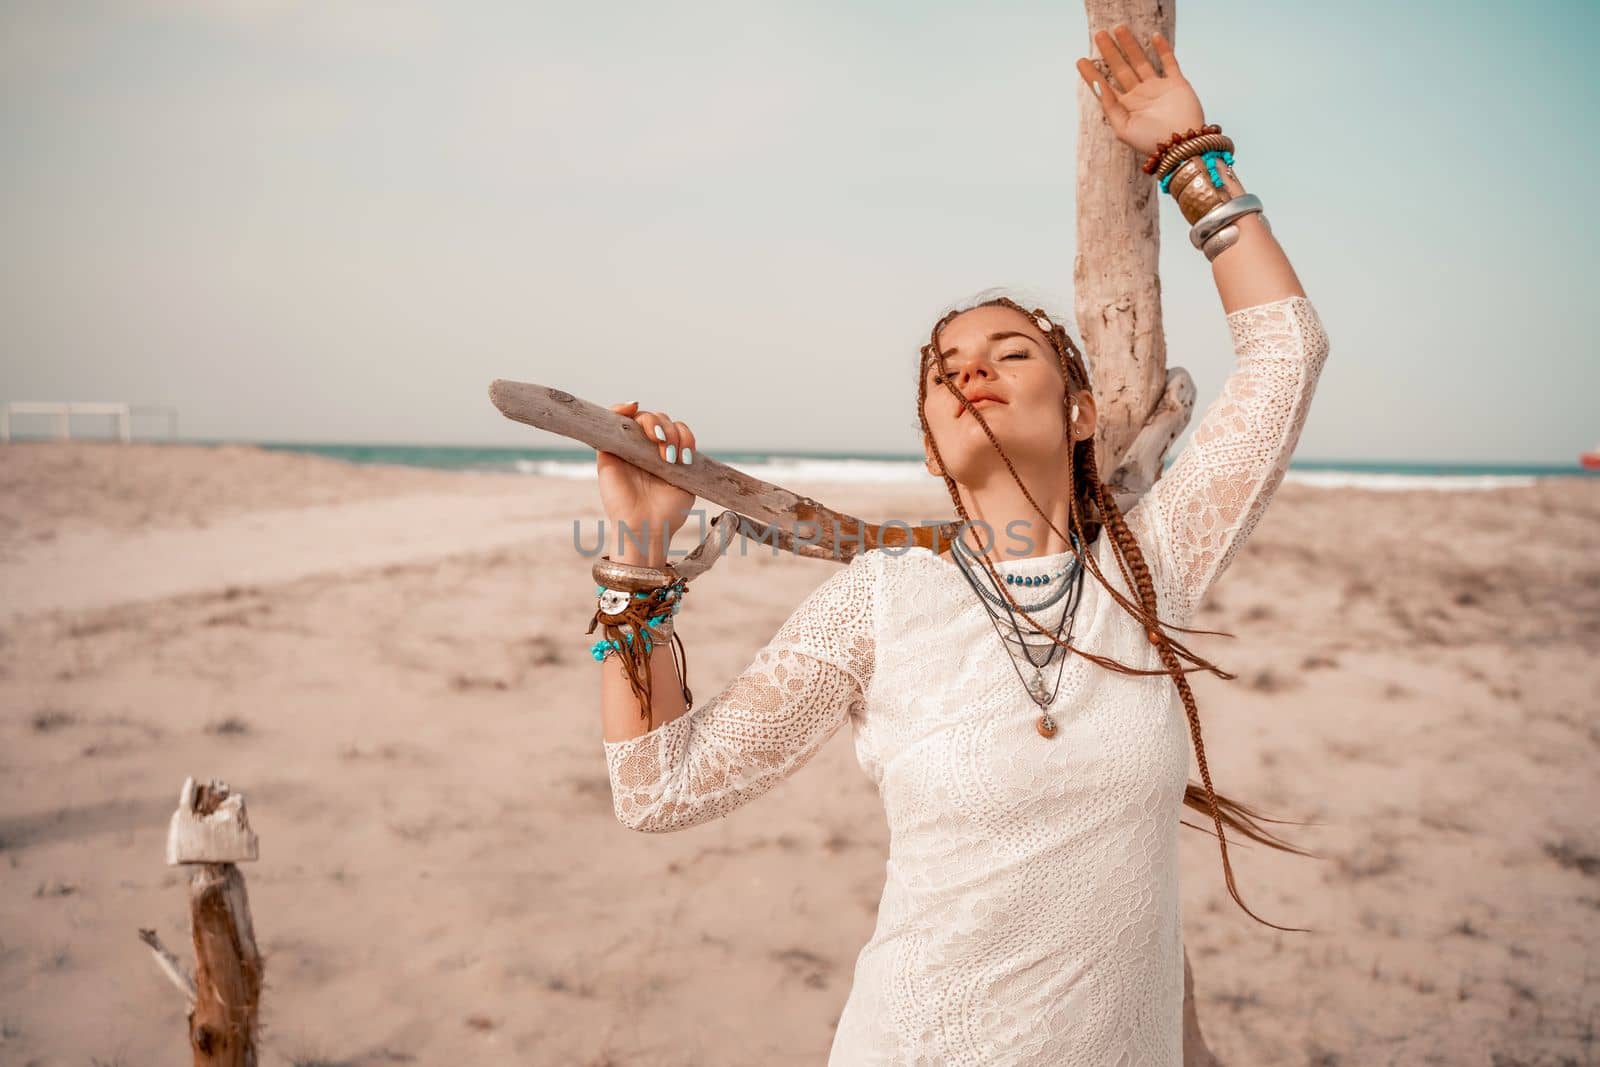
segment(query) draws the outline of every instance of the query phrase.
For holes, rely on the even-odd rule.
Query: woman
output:
[[[1170,632],[1184,627],[1258,520],[1287,468],[1328,348],[1325,331],[1265,220],[1232,171],[1231,142],[1210,126],[1167,41],[1152,38],[1160,72],[1124,25],[1095,37],[1115,85],[1087,57],[1077,63],[1117,137],[1146,158],[1146,169],[1179,203],[1211,265],[1239,361],[1175,463],[1124,517],[1099,477],[1093,445],[1098,410],[1083,360],[1056,319],[1001,297],[944,315],[923,350],[917,396],[926,460],[968,525],[948,551],[879,548],[860,553],[808,597],[746,669],[712,700],[691,711],[671,685],[652,685],[648,710],[637,700],[640,661],[659,679],[678,669],[662,645],[674,604],[663,542],[617,558],[619,579],[664,619],[649,650],[602,649],[605,750],[618,820],[637,831],[674,831],[729,813],[796,771],[847,721],[861,765],[879,787],[892,837],[882,901],[835,1035],[829,1063],[1181,1064],[1183,976],[1176,833],[1183,804],[1211,815],[1229,888],[1238,904],[1222,824],[1291,852],[1211,786],[1188,671],[1233,677],[1189,652]],[[612,521],[657,531],[681,527],[693,497],[605,452],[596,458],[603,504]],[[694,434],[687,425],[629,403],[613,406],[657,438],[666,462],[693,463]],[[1203,783],[1185,786],[1191,740]]]

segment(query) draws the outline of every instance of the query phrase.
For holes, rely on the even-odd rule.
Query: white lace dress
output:
[[[949,558],[917,548],[863,552],[822,582],[724,691],[687,714],[634,739],[604,743],[617,820],[640,832],[676,831],[716,818],[763,794],[805,764],[839,727],[850,724],[860,765],[879,789],[891,835],[875,931],[860,953],[830,1053],[829,1065],[1015,1064],[1098,1067],[1180,1067],[1183,977],[1177,843],[1191,745],[1187,719],[1170,676],[1128,676],[1059,654],[1045,671],[1058,733],[1047,740],[1034,728],[1038,714],[978,597]],[[1187,625],[1201,599],[1257,522],[1287,468],[1329,347],[1310,301],[1296,295],[1227,316],[1239,361],[1175,463],[1127,515],[1153,574],[1163,619]],[[1076,612],[1073,642],[1134,667],[1161,667],[1143,629],[1089,577]],[[1071,553],[999,562],[1000,571],[1031,575],[1058,571]],[[1103,534],[1091,548],[1108,580],[1131,596]],[[1066,600],[1035,617],[1054,625]]]

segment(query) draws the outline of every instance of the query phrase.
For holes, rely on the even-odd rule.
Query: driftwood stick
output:
[[[566,392],[542,385],[496,379],[489,388],[490,400],[507,418],[575,440],[599,451],[607,451],[681,489],[729,509],[712,521],[701,543],[677,567],[686,580],[706,571],[725,550],[734,535],[739,535],[807,557],[849,562],[857,552],[881,547],[902,548],[913,544],[938,552],[951,543],[960,527],[957,520],[913,525],[902,520],[873,524],[732,468],[699,450],[692,465],[667,464],[659,455],[659,445],[647,437],[636,421]],[[1182,430],[1181,419],[1174,431],[1169,424],[1174,413],[1161,409],[1151,419],[1161,424],[1151,432],[1153,441]],[[1188,409],[1179,403],[1186,382],[1191,406],[1193,389],[1186,373],[1180,371],[1170,391],[1186,420]],[[1112,487],[1121,508],[1130,509],[1143,491],[1123,493]],[[1157,450],[1154,461],[1158,468],[1161,453]]]
[[[800,541],[781,527],[759,523],[733,510],[725,510],[711,522],[701,542],[674,566],[685,581],[691,581],[707,570],[720,558],[735,537],[741,537],[807,557],[827,559],[832,551],[821,545]],[[849,556],[860,550],[858,546],[850,546]]]
[[[193,979],[186,973],[177,957],[167,949],[154,929],[140,928],[139,933],[140,940],[149,946],[154,954],[157,965],[185,996],[188,1005],[192,1009],[196,1000],[196,991]]]
[[[741,531],[802,555],[848,563],[857,552],[877,548],[916,545],[938,551],[951,542],[958,528],[957,521],[912,525],[901,520],[874,525],[732,468],[697,450],[693,465],[669,464],[660,457],[658,443],[649,439],[635,420],[561,390],[540,385],[497,379],[489,387],[490,400],[508,418],[573,439],[600,451],[607,451],[683,490],[727,508],[754,522],[738,523]]]

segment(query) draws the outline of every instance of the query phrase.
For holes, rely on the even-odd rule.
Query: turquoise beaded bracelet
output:
[[[1202,153],[1200,157],[1205,164],[1214,187],[1220,189],[1225,187],[1217,169],[1216,159],[1220,157],[1225,164],[1231,167],[1234,162],[1233,154],[1225,150],[1220,151],[1215,150]],[[1177,168],[1160,178],[1159,187],[1162,193],[1167,193],[1172,178]]]
[[[591,655],[596,662],[602,662],[607,655],[621,650],[621,645],[611,639],[602,639],[590,647]],[[646,620],[651,628],[658,626],[669,617],[672,612]],[[653,646],[648,633],[643,638],[645,651],[649,652]],[[633,639],[633,634],[626,632],[625,637],[630,645]]]

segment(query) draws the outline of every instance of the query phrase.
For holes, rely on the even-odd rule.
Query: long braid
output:
[[[1125,585],[1139,596],[1136,604],[1108,582],[1093,554],[1061,533],[1034,499],[986,421],[946,375],[942,383],[984,431],[1023,494],[1052,532],[1068,543],[1079,562],[1123,608],[1143,625],[1164,666],[1159,671],[1136,668],[1076,647],[1054,635],[1019,606],[986,554],[978,557],[995,580],[995,586],[1018,613],[1054,643],[1112,671],[1133,675],[1168,674],[1174,681],[1187,715],[1202,784],[1187,783],[1183,805],[1210,815],[1220,847],[1226,885],[1232,898],[1251,917],[1272,928],[1293,932],[1310,932],[1303,928],[1280,926],[1262,919],[1246,906],[1238,891],[1228,854],[1224,823],[1246,837],[1279,850],[1307,856],[1316,855],[1280,839],[1260,825],[1260,821],[1284,824],[1292,821],[1269,818],[1214,790],[1205,756],[1197,703],[1185,674],[1202,669],[1229,681],[1238,677],[1192,652],[1165,631],[1170,628],[1187,633],[1232,634],[1177,626],[1160,620],[1155,585],[1141,548],[1114,497],[1099,476],[1093,438],[1074,442],[1068,476],[1070,484],[1069,523],[1085,547],[1092,539],[1090,527],[1106,530]],[[1068,393],[1091,388],[1086,364],[1063,327],[1041,309],[1028,310],[1003,295],[973,306],[1006,306],[1038,324],[1041,317],[1050,325],[1047,335],[1057,357]],[[972,522],[926,421],[927,361],[939,358],[939,333],[963,308],[946,313],[934,326],[918,374],[918,418],[963,528]],[[1189,822],[1181,823],[1195,829],[1205,829]],[[1182,658],[1195,665],[1186,668]]]
[[[1264,924],[1277,929],[1294,932],[1310,932],[1306,929],[1280,926],[1260,918],[1243,901],[1237,889],[1229,858],[1223,824],[1205,755],[1196,699],[1174,651],[1167,641],[1154,641],[1157,629],[1149,631],[1163,662],[1172,673],[1189,721],[1191,736],[1204,789],[1205,801],[1215,824],[1227,886],[1231,896],[1245,912]],[[1154,615],[1156,595],[1151,576],[1135,537],[1111,494],[1106,491],[1096,472],[1092,475],[1101,495],[1101,505],[1111,520],[1108,524],[1115,542],[1136,577],[1141,600]],[[1185,805],[1189,804],[1194,788],[1191,783],[1185,790]],[[1300,851],[1288,845],[1286,851]]]

